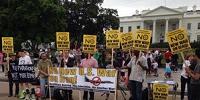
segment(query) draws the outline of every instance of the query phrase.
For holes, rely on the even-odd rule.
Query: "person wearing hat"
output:
[[[9,63],[8,78],[9,86],[9,93],[8,97],[14,96],[13,95],[13,82],[15,85],[15,97],[18,95],[19,91],[19,82],[18,84],[17,80],[13,80],[12,74],[13,70],[13,67],[16,65],[18,65],[18,61],[16,57],[16,54],[15,53],[11,53],[10,55],[9,53],[10,58]]]

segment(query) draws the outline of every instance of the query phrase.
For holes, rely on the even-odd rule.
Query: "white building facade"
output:
[[[196,10],[196,6],[193,6],[193,10],[189,11],[188,12],[187,7],[183,7],[175,8],[174,9],[162,6],[152,10],[143,10],[140,15],[138,11],[137,10],[135,15],[131,16],[119,17],[120,21],[120,25],[119,30],[124,33],[130,32],[135,30],[138,29],[147,29],[152,30],[152,40],[151,38],[152,43],[157,43],[166,42],[166,36],[164,35],[170,31],[174,30],[178,28],[183,28],[187,30],[188,31],[188,35],[190,42],[199,41],[200,41],[200,10]]]

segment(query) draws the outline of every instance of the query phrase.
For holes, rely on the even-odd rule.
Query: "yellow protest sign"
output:
[[[167,84],[153,84],[153,100],[168,100],[168,93],[169,85]]]
[[[106,47],[107,49],[116,48],[120,48],[120,34],[118,30],[111,30],[107,32],[106,33]]]
[[[170,48],[173,53],[176,53],[184,51],[191,49],[190,42],[189,44],[188,36],[186,30],[182,29],[178,29],[173,31],[172,31],[167,34],[167,40],[169,44]]]
[[[2,51],[6,53],[13,53],[14,51],[13,41],[13,37],[2,37]]]
[[[145,51],[149,49],[151,37],[151,31],[150,30],[146,30],[140,29],[141,30],[137,30],[134,36],[134,47],[133,45],[134,49],[139,50],[144,50]]]
[[[70,49],[70,45],[69,32],[56,32],[56,39],[57,49],[61,51],[68,50]]]
[[[125,34],[121,34],[121,41],[120,39],[121,42],[122,50],[126,51],[132,49],[134,40],[133,39],[133,33],[123,33]]]
[[[83,52],[88,53],[93,53],[91,54],[95,53],[96,47],[96,39],[97,39],[96,35],[84,35],[83,38]]]

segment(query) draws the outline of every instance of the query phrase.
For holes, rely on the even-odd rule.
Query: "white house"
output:
[[[152,30],[152,43],[158,43],[166,41],[165,36],[166,33],[170,31],[174,30],[178,28],[183,28],[187,29],[188,33],[188,36],[191,42],[198,41],[200,41],[200,10],[196,10],[196,6],[193,6],[193,10],[187,10],[187,7],[171,8],[161,6],[152,10],[143,10],[139,15],[139,11],[136,11],[136,14],[131,16],[119,17],[120,21],[120,25],[119,29],[120,31],[125,33],[133,31],[136,29],[147,29]]]

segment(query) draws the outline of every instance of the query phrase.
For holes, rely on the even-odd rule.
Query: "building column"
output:
[[[182,19],[179,19],[179,28],[183,27],[182,26]]]
[[[166,19],[165,30],[165,34],[164,41],[167,42],[167,37],[168,29],[168,25],[169,19]]]
[[[156,20],[153,20],[153,32],[152,39],[152,43],[156,43]]]
[[[139,29],[144,29],[144,20],[142,20],[140,24],[141,28]]]

